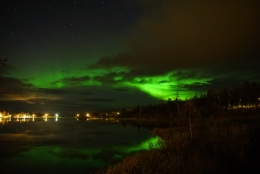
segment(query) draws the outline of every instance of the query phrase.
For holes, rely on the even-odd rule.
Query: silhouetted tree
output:
[[[224,109],[228,109],[230,99],[230,95],[227,89],[225,88],[219,92],[219,104],[220,106],[226,108]]]
[[[6,62],[9,60],[7,59],[2,59],[0,54],[0,64],[2,65],[6,65]]]

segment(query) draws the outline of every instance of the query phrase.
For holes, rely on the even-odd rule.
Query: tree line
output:
[[[171,118],[183,116],[187,116],[194,115],[202,117],[208,117],[212,116],[217,115],[222,112],[233,109],[248,108],[258,108],[260,103],[260,85],[254,81],[250,82],[245,80],[243,83],[230,89],[224,88],[221,90],[209,89],[206,94],[196,95],[186,100],[182,100],[177,97],[173,100],[169,98],[167,102],[163,102],[159,104],[150,104],[142,106],[138,104],[132,108],[125,108],[121,109],[121,117],[135,117],[148,118],[146,117],[155,118]]]

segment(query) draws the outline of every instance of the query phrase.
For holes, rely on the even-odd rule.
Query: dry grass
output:
[[[200,122],[196,122],[192,124],[193,132],[193,138],[190,137],[189,125],[183,125],[179,128],[155,129],[153,131],[153,135],[159,135],[164,141],[158,142],[162,145],[162,149],[153,149],[149,151],[141,152],[131,156],[124,158],[122,162],[99,171],[96,173],[111,174],[139,174],[172,173],[182,174],[187,173],[197,174],[208,173],[246,173],[247,167],[255,136],[259,125],[258,121],[254,121],[227,119],[209,120],[211,119]]]

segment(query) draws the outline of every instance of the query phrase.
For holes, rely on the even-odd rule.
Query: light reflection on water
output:
[[[107,166],[109,161],[112,157],[117,158],[122,156],[130,152],[148,148],[143,146],[144,142],[154,141],[155,139],[152,140],[150,131],[145,129],[139,130],[133,127],[124,127],[115,123],[107,123],[96,120],[83,120],[72,118],[32,118],[30,119],[25,119],[1,120],[0,127],[0,156],[4,156],[6,159],[0,159],[0,167],[11,173],[25,173],[30,171],[30,173],[36,172],[39,173],[53,172],[74,173],[91,173],[99,168]],[[8,154],[6,150],[13,151]],[[17,166],[14,169],[13,165]]]

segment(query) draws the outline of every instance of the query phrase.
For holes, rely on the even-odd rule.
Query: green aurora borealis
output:
[[[134,78],[130,81],[124,80],[124,77],[120,76],[121,75],[116,76],[117,71],[114,76],[111,80],[109,86],[117,88],[135,88],[152,96],[159,99],[163,100],[167,100],[168,98],[177,97],[177,92],[180,99],[183,99],[191,97],[198,93],[198,91],[181,91],[178,86],[186,85],[190,85],[196,83],[207,84],[210,79],[195,79],[197,78],[189,79],[185,79],[179,80],[173,77],[171,72],[167,74],[161,76],[139,77]],[[38,74],[33,75],[41,77],[39,78],[28,79],[28,83],[32,84],[40,88],[50,88],[55,89],[70,88],[71,86],[76,87],[103,86],[102,82],[97,81],[93,78],[98,77],[94,75],[99,73],[99,76],[104,76],[111,72],[107,71],[100,71],[92,72],[84,74],[84,72],[77,73],[76,69],[74,73],[69,74],[73,76],[69,76],[65,73],[55,70],[48,72],[44,72],[44,70]],[[123,70],[118,72],[119,74],[127,72]]]
[[[260,2],[255,0],[221,1],[213,1],[199,0],[193,1],[185,0],[181,3],[167,0],[133,1],[103,0],[65,1],[11,1],[1,1],[0,30],[0,51],[1,59],[8,59],[6,65],[0,65],[0,110],[24,111],[33,112],[58,112],[62,114],[74,114],[80,112],[121,109],[123,107],[130,107],[140,104],[154,104],[171,99],[179,98],[184,99],[206,93],[208,89],[213,88],[217,89],[233,87],[246,80],[256,81],[260,79],[259,73],[260,23]]]

